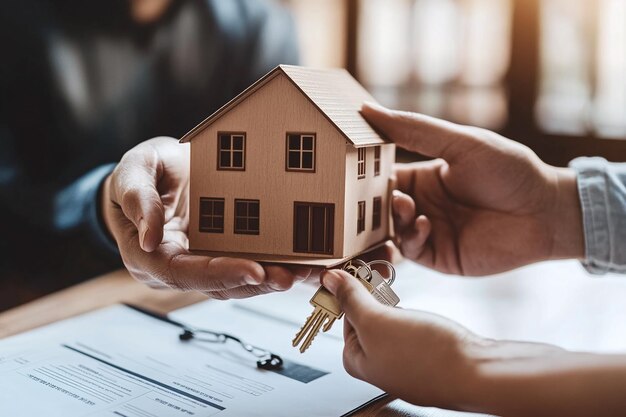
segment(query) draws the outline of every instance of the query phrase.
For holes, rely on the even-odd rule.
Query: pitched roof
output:
[[[240,102],[253,93],[279,74],[284,74],[338,130],[349,142],[356,146],[361,146],[386,143],[384,139],[373,129],[361,115],[359,111],[364,101],[376,101],[345,69],[317,69],[286,65],[279,65],[203,121],[182,137],[179,142],[188,142],[198,133],[232,109]]]

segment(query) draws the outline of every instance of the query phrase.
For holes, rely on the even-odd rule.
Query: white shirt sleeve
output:
[[[611,163],[602,158],[578,158],[570,162],[570,167],[576,171],[583,218],[585,245],[585,259],[583,263],[586,269],[592,274],[602,274],[610,272],[626,273],[626,163]]]

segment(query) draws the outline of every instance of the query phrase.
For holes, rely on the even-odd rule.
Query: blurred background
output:
[[[202,37],[211,21],[202,20],[203,0],[189,1],[151,0],[92,2],[51,0],[10,2],[0,20],[7,35],[0,37],[8,56],[0,67],[0,82],[7,80],[13,95],[0,96],[0,114],[18,126],[15,147],[5,139],[10,129],[0,126],[0,182],[0,278],[0,311],[121,266],[119,255],[94,244],[82,217],[81,228],[47,223],[66,214],[71,224],[82,203],[95,199],[84,190],[98,189],[99,181],[80,182],[88,170],[119,160],[123,153],[141,141],[161,134],[179,136],[267,70],[244,76],[225,67],[213,78],[205,76],[213,58],[201,52],[213,50]],[[295,19],[302,66],[345,67],[385,106],[420,112],[461,123],[485,127],[530,146],[547,163],[563,166],[578,155],[602,156],[612,161],[626,161],[626,0],[272,0],[290,9]],[[271,59],[271,65],[294,58],[296,53],[274,41],[259,50],[270,55],[272,47],[281,50]],[[146,23],[129,11],[131,2],[157,10],[155,21]],[[291,26],[278,20],[279,38],[292,46]],[[67,213],[56,209],[56,196],[77,197],[77,204],[67,204]],[[400,162],[420,157],[399,151]],[[29,205],[18,205],[16,197],[22,196]],[[46,22],[53,30],[40,28],[38,21]],[[2,211],[11,201],[16,211]],[[170,10],[161,20],[158,10]],[[245,12],[233,17],[245,21]],[[214,0],[222,6],[231,0]],[[228,57],[237,64],[237,53]],[[181,65],[160,66],[171,61]],[[254,1],[245,4],[268,6]]]
[[[282,0],[292,11],[298,25],[302,65],[346,67],[383,105],[424,113],[458,122],[492,129],[528,145],[550,164],[564,165],[578,155],[598,155],[614,161],[626,160],[626,15],[626,0]],[[400,159],[412,159],[412,155],[400,154]]]

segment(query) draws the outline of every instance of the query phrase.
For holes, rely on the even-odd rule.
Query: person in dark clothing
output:
[[[282,63],[297,63],[297,52],[294,26],[289,13],[271,1],[249,0],[111,0],[104,2],[87,2],[76,0],[10,0],[0,3],[0,41],[3,59],[0,68],[0,240],[0,310],[38,295],[122,266],[119,251],[103,222],[100,201],[102,184],[125,152],[141,142],[156,136],[179,137],[273,67]]]

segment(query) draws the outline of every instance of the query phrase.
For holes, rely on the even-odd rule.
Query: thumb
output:
[[[341,270],[327,270],[321,275],[322,283],[339,301],[342,310],[350,320],[357,328],[359,321],[363,319],[363,315],[382,307],[358,279],[346,272]]]
[[[477,139],[472,135],[468,133],[468,127],[421,114],[388,109],[376,103],[367,102],[362,105],[361,113],[365,119],[381,132],[385,136],[404,149],[434,158],[442,158],[450,162],[458,156],[463,154],[476,145]]]
[[[144,251],[151,252],[156,249],[161,242],[163,236],[164,214],[163,204],[156,188],[157,176],[156,162],[153,163],[147,155],[134,155],[129,152],[120,162],[113,174],[111,180],[110,199],[121,207],[124,214],[137,228],[140,246]]]

